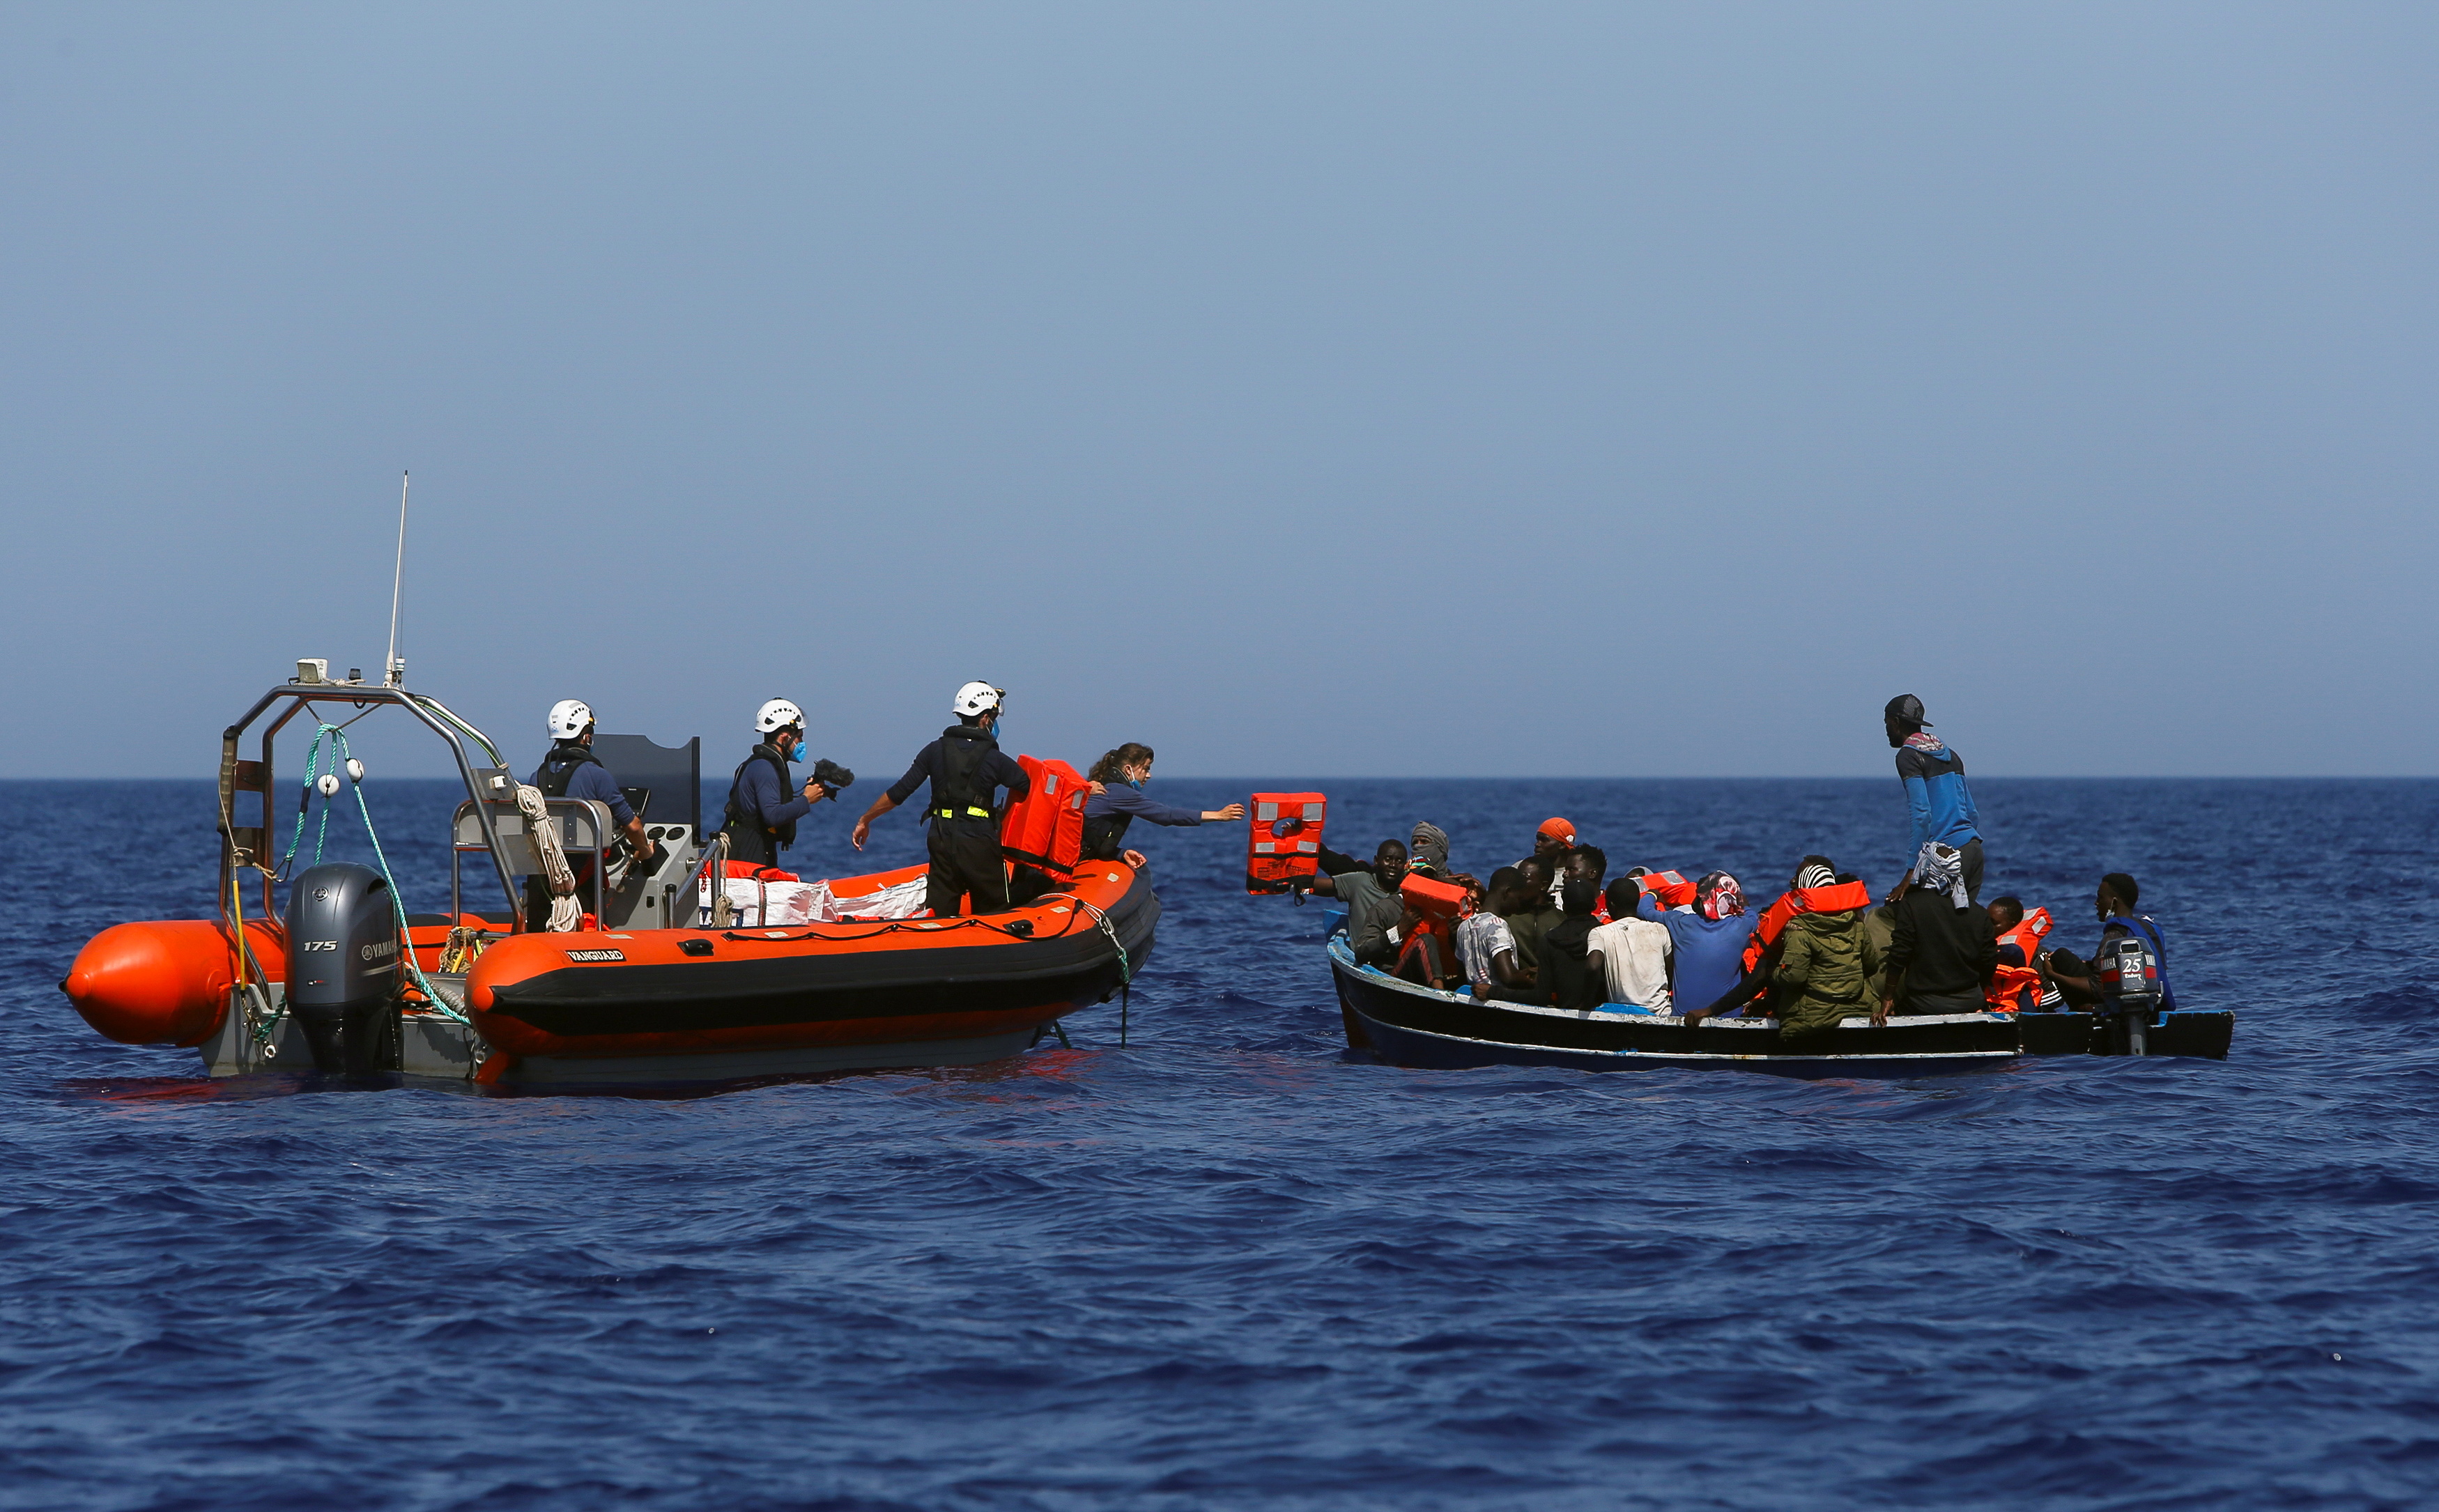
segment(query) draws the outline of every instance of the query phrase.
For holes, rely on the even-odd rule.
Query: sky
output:
[[[706,772],[735,763],[768,696],[805,705],[814,749],[864,772],[899,771],[973,677],[1008,687],[1008,745],[1077,761],[1142,739],[1171,775],[1884,775],[1880,705],[1914,691],[1977,774],[2439,774],[2430,581],[2439,560],[2439,8],[2399,5],[1202,6],[8,6],[0,13],[0,776],[209,776],[221,728],[305,655],[378,674],[387,629],[401,471],[414,473],[401,639],[412,686],[446,700],[530,763],[556,699],[585,698],[608,729],[704,740]],[[400,736],[378,758],[401,775],[444,771],[437,747]]]

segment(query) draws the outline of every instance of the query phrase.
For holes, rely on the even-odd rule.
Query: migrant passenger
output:
[[[1699,879],[1692,909],[1664,909],[1655,896],[1643,892],[1634,904],[1636,917],[1666,926],[1671,935],[1673,965],[1672,997],[1682,1012],[1688,1005],[1708,1007],[1733,989],[1743,976],[1743,952],[1759,917],[1747,913],[1739,884],[1732,875],[1715,870]]]
[[[1139,852],[1125,849],[1123,843],[1131,821],[1140,818],[1158,826],[1193,827],[1214,822],[1231,822],[1242,819],[1246,811],[1240,803],[1211,810],[1193,810],[1162,804],[1146,796],[1142,791],[1151,773],[1155,754],[1149,746],[1130,741],[1107,753],[1094,764],[1087,778],[1098,786],[1085,801],[1082,858],[1106,861],[1122,859],[1140,869],[1145,863]]]
[[[1674,1011],[1669,989],[1670,932],[1664,925],[1634,916],[1637,900],[1644,895],[1634,876],[1629,875],[1610,883],[1606,897],[1611,921],[1594,927],[1587,936],[1588,961],[1596,961],[1606,987],[1605,1001],[1667,1013]]]
[[[1797,913],[1788,918],[1777,938],[1770,941],[1756,956],[1747,946],[1747,959],[1737,981],[1717,1000],[1692,1008],[1684,1014],[1690,1023],[1708,1017],[1739,1015],[1754,1002],[1774,996],[1776,970],[1795,923],[1809,915]],[[1834,864],[1825,856],[1807,855],[1789,883],[1789,895],[1828,887],[1834,882]],[[1774,904],[1756,917],[1755,930],[1761,929],[1778,904]]]
[[[1480,1000],[1537,1003],[1545,1000],[1530,984],[1515,956],[1513,936],[1501,910],[1516,908],[1524,883],[1516,867],[1502,867],[1494,872],[1487,884],[1488,906],[1458,921],[1456,936],[1458,957],[1475,997]]]
[[[936,918],[955,916],[960,897],[970,897],[975,914],[1014,906],[1000,845],[996,790],[1005,788],[1012,800],[1030,793],[1030,779],[1017,762],[999,749],[995,736],[1004,708],[1005,691],[980,681],[962,685],[952,702],[958,721],[918,752],[904,775],[876,799],[855,826],[851,838],[856,849],[863,849],[874,820],[895,809],[928,781],[932,785],[926,816],[929,822],[926,905]]]
[[[594,713],[583,702],[568,698],[553,705],[545,723],[553,743],[529,780],[546,797],[592,800],[608,807],[614,825],[623,831],[636,864],[650,864],[655,847],[614,777],[590,750],[596,731]],[[539,872],[527,876],[525,928],[529,932],[541,932],[552,924],[553,899],[546,874]],[[589,890],[592,857],[568,857],[580,898]],[[575,929],[577,921],[571,917],[564,928]]]
[[[1884,1023],[1890,1012],[1912,1016],[1984,1012],[1996,959],[1995,933],[1988,913],[1972,905],[1962,875],[1962,855],[1953,847],[1934,841],[1924,845],[1895,909],[1895,922],[1888,956],[1888,979],[1875,1023]]]
[[[1400,948],[1405,907],[1397,891],[1408,867],[1407,846],[1393,839],[1381,843],[1371,864],[1357,863],[1343,871],[1315,876],[1311,891],[1346,903],[1349,943],[1358,963],[1387,969],[1396,963]]]
[[[1774,970],[1775,1012],[1782,1039],[1800,1042],[1836,1028],[1849,1014],[1874,1014],[1878,1006],[1878,988],[1885,963],[1879,945],[1865,922],[1862,909],[1811,911],[1791,917],[1782,936],[1782,949]],[[1837,881],[1825,858],[1814,858],[1798,881],[1807,888],[1830,886]]]
[[[836,790],[809,775],[799,790],[788,766],[805,761],[805,715],[792,701],[773,698],[757,710],[755,728],[762,738],[733,774],[721,832],[728,836],[730,860],[753,866],[776,866],[779,852],[791,847],[797,832],[797,822],[824,798],[834,796]]]
[[[2160,1007],[2164,1011],[2175,1011],[2176,1005],[2168,975],[2164,942],[2156,921],[2135,912],[2141,890],[2130,874],[2111,873],[2103,878],[2095,895],[2095,913],[2103,927],[2099,949],[2105,949],[2110,939],[2133,933],[2148,943],[2159,970]],[[2043,958],[2050,977],[2069,1004],[2087,1010],[2100,1003],[2104,994],[2092,965],[2063,950],[2053,950]]]
[[[1564,916],[1552,898],[1557,890],[1555,883],[1555,864],[1547,854],[1538,854],[1525,859],[1511,869],[1518,871],[1521,881],[1505,918],[1515,944],[1519,964],[1525,970],[1527,981],[1539,984],[1544,936]]]
[[[1890,746],[1896,750],[1896,766],[1907,796],[1911,825],[1910,853],[1918,855],[1924,846],[1936,842],[1960,851],[1966,894],[1977,902],[1984,874],[1984,846],[1978,828],[1978,813],[1967,786],[1961,758],[1938,738],[1926,733],[1931,727],[1920,700],[1907,693],[1890,701],[1884,710],[1884,727]]]
[[[1598,924],[1594,910],[1599,898],[1593,865],[1576,863],[1583,851],[1573,852],[1561,884],[1561,920],[1543,933],[1543,962],[1536,988],[1554,1006],[1574,1011],[1593,1009],[1606,1001],[1605,963],[1593,955],[1589,938]]]
[[[2037,933],[2025,928],[2026,914],[2021,899],[2009,895],[1994,899],[1985,910],[1991,917],[1996,942],[1996,966],[1992,982],[1991,1003],[1995,1012],[2054,1011],[2060,1004],[2056,991],[2040,979]]]
[[[1558,906],[1561,880],[1558,874],[1566,852],[1577,844],[1576,830],[1571,822],[1561,817],[1554,816],[1543,821],[1537,828],[1530,859],[1544,859],[1552,869],[1552,878],[1545,887],[1552,909]],[[1525,861],[1520,860],[1516,864],[1521,868]]]

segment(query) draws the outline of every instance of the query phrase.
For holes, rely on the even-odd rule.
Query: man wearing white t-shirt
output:
[[[1672,939],[1666,927],[1635,917],[1633,911],[1640,885],[1633,877],[1622,877],[1610,883],[1607,898],[1611,922],[1593,928],[1587,939],[1587,952],[1600,956],[1610,1003],[1626,1005],[1663,1013],[1673,1012],[1667,969]]]

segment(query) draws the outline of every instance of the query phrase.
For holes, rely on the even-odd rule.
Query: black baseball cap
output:
[[[1885,705],[1884,718],[1901,722],[1911,723],[1929,728],[1932,723],[1924,718],[1925,708],[1917,696],[1908,693],[1894,698]]]

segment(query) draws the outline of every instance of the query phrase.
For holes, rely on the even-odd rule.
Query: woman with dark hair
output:
[[[1123,848],[1123,839],[1132,820],[1139,818],[1163,826],[1184,827],[1243,819],[1245,811],[1243,804],[1232,804],[1221,809],[1198,811],[1163,805],[1145,796],[1141,790],[1149,777],[1155,754],[1149,746],[1130,741],[1104,754],[1092,767],[1088,778],[1099,786],[1086,803],[1082,857],[1098,860],[1123,860],[1139,868],[1146,863],[1140,853]]]

